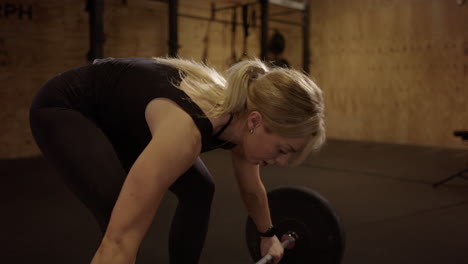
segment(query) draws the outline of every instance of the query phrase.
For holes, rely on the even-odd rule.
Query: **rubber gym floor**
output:
[[[462,150],[333,140],[329,140],[322,151],[297,168],[268,167],[261,170],[267,190],[284,185],[303,185],[314,189],[327,198],[341,218],[346,232],[346,250],[343,263],[348,264],[377,263],[381,264],[412,263],[436,264],[444,263],[457,264],[468,263],[468,181],[457,178],[434,189],[431,184],[468,166],[468,151]],[[2,237],[1,263],[88,263],[100,241],[99,231],[91,215],[77,199],[68,191],[42,157],[1,161],[2,181],[0,192]],[[216,193],[212,208],[210,228],[200,263],[252,263],[245,243],[244,232],[246,214],[241,202],[233,176],[228,152],[220,150],[206,153],[202,157],[216,180]],[[168,263],[167,249],[168,229],[176,202],[175,197],[168,193],[162,203],[154,222],[141,247],[141,255],[136,263]],[[303,263],[314,263],[312,259],[305,259]]]

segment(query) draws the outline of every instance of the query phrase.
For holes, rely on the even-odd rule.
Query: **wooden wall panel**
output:
[[[468,130],[468,37],[468,4],[458,5],[456,1],[434,0],[430,1],[414,0],[353,0],[343,1],[314,0],[312,4],[311,40],[312,50],[312,72],[325,92],[327,111],[326,115],[329,137],[333,138],[448,147],[463,147],[460,138],[453,137],[453,130],[462,129]]]
[[[104,51],[105,57],[142,57],[163,56],[167,56],[167,41],[168,29],[167,4],[160,2],[145,0],[128,0],[127,5],[123,5],[121,0],[106,0],[104,22],[106,41],[104,47]]]

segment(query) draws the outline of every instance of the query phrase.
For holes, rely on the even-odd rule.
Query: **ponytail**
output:
[[[242,61],[234,65],[227,70],[225,75],[227,83],[224,100],[222,103],[221,107],[224,113],[236,113],[243,112],[246,108],[249,89],[251,82],[257,79],[267,72],[269,71],[268,67],[258,59],[253,59],[255,60]]]

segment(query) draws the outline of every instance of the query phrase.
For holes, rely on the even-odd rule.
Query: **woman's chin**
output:
[[[258,161],[252,161],[251,163],[255,165],[260,165],[258,166],[264,167],[268,165],[269,164],[265,161],[261,160],[260,161],[256,160]]]
[[[250,163],[253,165],[261,165],[262,161],[256,160],[249,160],[249,164]]]

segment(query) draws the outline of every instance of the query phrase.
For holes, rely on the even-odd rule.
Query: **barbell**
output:
[[[275,228],[275,235],[280,239],[285,250],[283,257],[280,263],[285,264],[305,264],[309,263],[318,264],[337,264],[341,263],[345,247],[345,232],[339,218],[326,199],[317,192],[309,188],[302,186],[283,186],[268,192],[268,199],[272,221]],[[258,264],[268,263],[272,260],[272,256],[267,255],[262,258],[260,247],[260,236],[254,223],[249,216],[246,223],[246,239],[249,252],[253,260]]]

